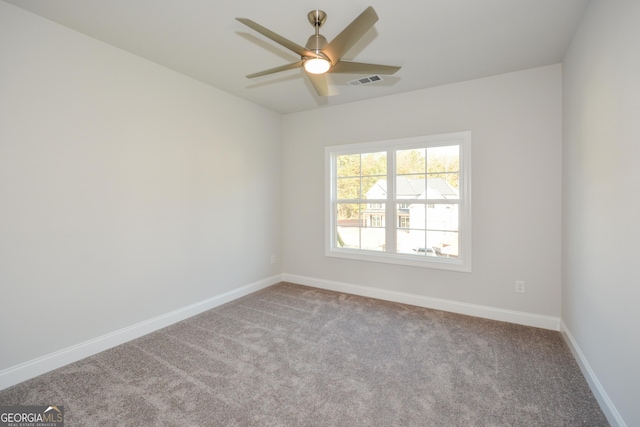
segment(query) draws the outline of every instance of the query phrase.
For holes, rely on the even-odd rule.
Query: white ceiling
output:
[[[113,0],[3,0],[17,6],[205,83],[281,113],[288,113],[383,96],[498,74],[560,63],[589,0],[355,0],[346,2],[342,0]],[[384,81],[364,86],[348,86],[346,82],[363,76],[329,74],[333,97],[318,97],[300,68],[250,80],[245,75],[299,60],[296,55],[238,22],[235,17],[248,18],[303,46],[314,30],[307,20],[307,12],[317,8],[324,10],[329,17],[320,32],[330,41],[369,5],[373,6],[380,18],[373,28],[345,55],[344,60],[403,66],[394,76],[384,76]]]

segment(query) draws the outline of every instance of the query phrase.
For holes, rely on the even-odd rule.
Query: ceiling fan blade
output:
[[[331,60],[333,64],[337,64],[345,53],[377,22],[378,17],[373,7],[369,6],[321,51]]]
[[[327,80],[325,74],[313,74],[305,72],[316,91],[319,96],[329,96],[329,92]]]
[[[335,73],[356,74],[373,74],[392,75],[402,68],[397,66],[380,65],[345,61],[340,61],[331,68],[329,72]]]
[[[303,61],[298,61],[298,62],[287,64],[282,66],[276,67],[266,70],[245,76],[250,79],[257,77],[271,74],[292,69],[302,67],[303,65]]]
[[[243,18],[235,18],[240,22],[279,44],[296,53],[301,56],[308,56],[312,54],[309,50],[289,40],[266,28],[249,19]]]

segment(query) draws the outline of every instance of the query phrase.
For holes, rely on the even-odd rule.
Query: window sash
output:
[[[327,177],[327,186],[326,255],[346,258],[411,265],[460,271],[471,271],[471,259],[470,132],[458,132],[456,133],[370,143],[353,144],[334,147],[326,147],[325,154]],[[458,175],[458,198],[446,199],[425,198],[415,199],[400,198],[397,194],[396,183],[398,176],[415,175],[419,174],[408,174],[396,175],[396,151],[420,148],[446,147],[452,145],[459,145],[459,167],[457,171],[447,171]],[[386,175],[376,176],[387,180],[386,199],[367,199],[364,190],[354,199],[337,199],[337,180],[345,175],[338,176],[336,160],[338,156],[352,154],[379,153],[386,152],[387,160]],[[337,205],[344,203],[351,203],[363,206],[364,210],[374,209],[366,215],[384,215],[380,225],[376,220],[374,227],[384,229],[384,246],[382,250],[378,248],[374,251],[341,247],[337,243],[337,234],[338,224],[336,220]],[[448,232],[457,235],[458,258],[447,258],[443,256],[425,256],[416,252],[409,253],[405,246],[401,249],[404,253],[397,253],[398,233],[416,229],[425,233]],[[440,230],[428,227],[426,218],[424,228],[407,218],[409,228],[401,227],[400,210],[405,209],[399,206],[423,205],[426,210],[437,208],[442,205],[457,206],[457,226],[452,230]],[[425,170],[422,175],[429,179],[429,175],[442,175],[438,173],[429,173]],[[362,213],[360,217],[360,227],[364,227]]]

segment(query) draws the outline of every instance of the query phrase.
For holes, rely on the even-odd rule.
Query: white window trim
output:
[[[471,220],[471,131],[370,142],[325,147],[325,256],[359,260],[465,272],[471,272],[472,239]],[[387,150],[391,151],[432,146],[460,145],[460,181],[459,207],[460,222],[458,231],[460,236],[459,259],[441,257],[415,256],[395,253],[395,240],[394,233],[398,225],[387,221],[387,242],[391,243],[385,252],[370,251],[337,247],[334,224],[336,212],[332,207],[336,197],[335,166],[335,157],[339,155],[354,154]],[[387,188],[395,188],[395,179],[393,158],[388,156]],[[396,217],[395,206],[389,197],[386,202],[392,205],[390,209],[392,219]]]

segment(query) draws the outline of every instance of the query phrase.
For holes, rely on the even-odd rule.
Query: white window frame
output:
[[[471,131],[370,142],[325,147],[325,256],[413,266],[466,272],[471,272],[472,241],[471,216]],[[435,257],[396,253],[395,248],[396,230],[400,229],[396,219],[397,215],[393,194],[395,194],[395,150],[438,147],[448,145],[459,145],[459,214],[459,258]],[[336,225],[337,182],[336,159],[339,155],[356,154],[387,151],[387,181],[388,195],[386,202],[386,218],[395,218],[391,221],[386,221],[386,251],[373,251],[341,247],[337,246]]]

